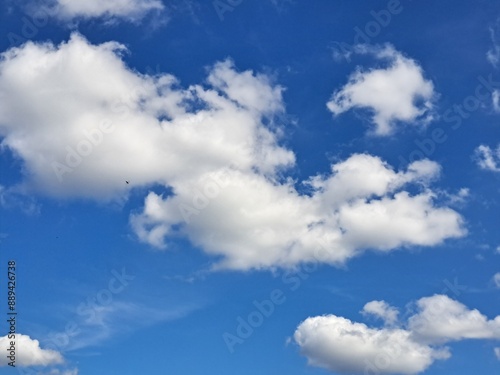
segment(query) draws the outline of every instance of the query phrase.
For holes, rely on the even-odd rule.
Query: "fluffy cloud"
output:
[[[31,339],[28,335],[16,334],[16,365],[21,366],[46,366],[63,363],[63,359],[62,355],[56,351],[41,348],[38,340]],[[0,337],[0,349],[2,353],[7,353],[9,349],[11,340],[6,336]],[[0,358],[0,366],[8,366],[9,359],[3,354]]]
[[[284,110],[281,87],[273,84],[267,76],[248,71],[238,72],[230,60],[217,63],[209,71],[206,86],[194,85],[183,89],[176,78],[167,74],[151,76],[132,71],[123,63],[120,54],[125,48],[116,42],[92,45],[78,35],[73,35],[69,41],[60,45],[28,43],[5,52],[0,63],[0,131],[3,146],[9,148],[23,163],[24,180],[21,184],[7,189],[18,194],[40,192],[56,198],[80,197],[101,200],[125,200],[131,188],[158,185],[165,187],[164,194],[150,192],[145,199],[144,209],[131,215],[130,224],[140,240],[162,249],[171,235],[184,235],[195,245],[220,259],[218,266],[235,269],[290,267],[302,262],[315,261],[340,264],[368,249],[385,252],[412,245],[431,246],[465,234],[461,216],[450,208],[440,205],[430,187],[439,176],[440,166],[428,160],[413,162],[405,170],[397,171],[378,157],[366,154],[356,154],[332,165],[330,174],[313,176],[303,183],[309,191],[306,195],[295,188],[299,182],[283,178],[286,169],[294,166],[295,154],[279,144],[285,129],[277,123]]]
[[[362,311],[363,315],[373,315],[381,319],[388,325],[392,325],[397,322],[399,313],[397,309],[389,305],[384,301],[371,301],[364,306]]]
[[[500,339],[500,315],[491,321],[476,310],[471,310],[462,304],[444,295],[435,295],[417,300],[418,311],[401,327],[371,328],[362,323],[357,323],[345,318],[332,315],[310,317],[300,324],[295,331],[294,340],[300,347],[302,354],[308,358],[309,364],[325,368],[337,373],[355,374],[416,374],[426,370],[434,361],[451,357],[448,347],[441,346],[447,342],[466,339]],[[383,301],[373,301],[366,304],[363,311],[386,317],[393,316],[391,312],[396,310]]]
[[[493,338],[500,339],[500,315],[493,320],[489,320],[477,310],[470,310],[464,305],[444,295],[436,295],[420,299],[417,303],[420,312],[409,318],[408,323],[408,327],[419,341],[429,343],[440,343],[457,340],[468,339],[484,339]]]
[[[494,353],[497,359],[500,360],[500,347],[496,347],[495,349],[494,347]]]
[[[58,18],[64,20],[99,18],[111,19],[118,18],[136,22],[144,17],[147,13],[154,11],[160,11],[164,9],[163,3],[159,0],[48,0],[46,3],[46,9],[49,14],[53,14]]]
[[[312,190],[311,195],[300,195],[290,181],[279,185],[260,175],[228,170],[218,184],[208,176],[190,186],[175,190],[176,194],[165,198],[153,193],[148,196],[143,213],[132,217],[133,225],[144,240],[155,245],[163,245],[162,240],[176,224],[184,224],[183,231],[195,244],[211,254],[224,257],[219,266],[236,269],[265,268],[276,266],[290,267],[302,262],[320,261],[332,264],[340,264],[367,249],[390,251],[405,245],[434,245],[446,238],[464,235],[460,215],[447,208],[434,206],[432,193],[425,189],[420,193],[413,196],[400,188],[410,183],[416,184],[423,183],[439,172],[437,164],[427,161],[413,163],[406,172],[396,172],[379,158],[364,154],[358,154],[332,166],[332,174],[327,176],[316,176],[307,182]]]
[[[2,100],[0,111],[0,132],[4,138],[2,144],[10,148],[25,162],[27,180],[23,188],[30,189],[35,186],[50,195],[109,199],[125,193],[129,187],[191,179],[232,164],[242,170],[256,169],[270,173],[276,168],[294,162],[294,154],[276,145],[276,137],[270,130],[261,125],[258,111],[271,112],[281,100],[281,88],[265,86],[265,78],[242,73],[237,82],[227,82],[233,69],[231,62],[227,61],[214,66],[209,79],[218,85],[208,89],[196,85],[185,90],[178,88],[176,79],[170,75],[154,76],[141,75],[131,71],[124,65],[119,55],[125,47],[113,42],[94,46],[78,35],[73,35],[69,41],[58,46],[29,43],[18,49],[13,49],[3,54],[3,60],[0,64],[0,93]],[[130,186],[125,186],[125,180],[130,180]],[[238,90],[237,85],[245,85]]]
[[[496,150],[494,150],[488,146],[484,145],[480,145],[475,151],[475,155],[478,166],[482,169],[496,172],[500,172],[500,145],[498,145]]]
[[[327,104],[328,109],[336,116],[354,108],[361,108],[368,109],[373,113],[372,121],[375,125],[374,134],[379,135],[387,135],[392,133],[397,122],[412,123],[418,121],[425,123],[432,119],[430,112],[433,106],[433,100],[435,96],[433,84],[424,77],[422,69],[415,60],[405,57],[391,46],[379,47],[369,47],[361,45],[356,47],[354,51],[361,54],[369,54],[374,56],[378,59],[387,62],[387,68],[376,68],[366,71],[357,69],[349,78],[348,83],[338,90],[334,92],[331,99]]]
[[[449,357],[447,349],[435,350],[428,346],[420,344],[411,339],[411,333],[402,329],[377,329],[369,328],[365,324],[353,322],[347,319],[333,315],[327,315],[309,318],[300,324],[294,335],[295,342],[300,346],[302,354],[306,356],[310,365],[326,368],[332,372],[350,374],[355,373],[374,374],[378,373],[415,374],[423,371],[427,368],[437,359],[445,359]]]

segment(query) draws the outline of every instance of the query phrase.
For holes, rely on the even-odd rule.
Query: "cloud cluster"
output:
[[[485,145],[480,145],[475,151],[476,162],[481,169],[487,170],[495,172],[500,172],[500,143],[495,150],[490,147]]]
[[[425,370],[437,360],[447,359],[451,356],[450,349],[442,345],[448,342],[469,339],[500,339],[500,315],[490,321],[477,310],[470,310],[464,305],[444,295],[435,295],[417,300],[417,312],[409,318],[405,324],[400,327],[371,328],[364,324],[333,315],[310,317],[300,324],[294,334],[294,340],[300,347],[301,353],[307,357],[310,365],[321,367],[337,373],[348,374],[416,374]],[[378,315],[387,316],[387,311],[398,311],[381,301],[373,301],[365,305],[364,311],[371,311]]]
[[[336,116],[355,108],[368,109],[372,114],[372,121],[375,125],[374,134],[381,136],[392,134],[398,122],[409,123],[419,122],[424,124],[432,120],[431,112],[435,95],[433,83],[425,78],[422,69],[415,60],[404,56],[389,45],[382,47],[375,47],[359,45],[354,48],[354,52],[361,54],[368,54],[373,56],[378,60],[386,62],[387,67],[375,68],[368,70],[357,69],[350,77],[347,84],[335,91],[327,105],[328,109]]]
[[[164,7],[163,3],[159,0],[46,0],[45,5],[47,12],[64,21],[71,21],[77,19],[89,19],[93,18],[114,19],[121,19],[135,22],[141,19],[148,13],[162,11]]]
[[[170,235],[184,235],[195,245],[220,259],[218,267],[237,269],[291,267],[302,262],[320,262],[340,264],[368,249],[385,252],[412,245],[431,246],[465,234],[462,218],[458,213],[439,203],[431,186],[440,173],[439,164],[426,160],[411,163],[406,170],[397,171],[378,157],[366,154],[355,154],[332,165],[330,174],[313,176],[302,182],[285,179],[284,172],[295,165],[295,154],[280,143],[286,129],[278,123],[284,109],[281,87],[272,83],[267,76],[250,71],[238,72],[230,60],[219,62],[210,68],[206,84],[182,88],[176,78],[168,74],[150,75],[134,72],[125,65],[121,57],[125,47],[115,42],[93,45],[75,33],[69,41],[58,45],[29,43],[3,53],[0,65],[0,131],[3,147],[9,148],[23,163],[24,181],[19,185],[8,189],[20,192],[41,192],[56,198],[80,197],[101,200],[126,199],[131,188],[159,185],[164,187],[164,194],[151,192],[146,196],[143,210],[132,215],[130,222],[139,239],[156,247],[164,249]],[[298,184],[304,185],[308,193],[299,193]]]
[[[52,350],[41,348],[38,340],[32,339],[29,336],[21,334],[16,334],[15,340],[16,354],[16,366],[46,366],[63,363],[63,357],[59,352]],[[0,357],[0,366],[7,366],[10,361],[5,354],[9,352],[10,344],[12,340],[7,337],[9,336],[0,337],[0,349],[2,353]]]

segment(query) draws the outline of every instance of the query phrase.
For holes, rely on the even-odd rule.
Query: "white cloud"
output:
[[[64,20],[99,18],[111,19],[116,18],[123,19],[135,22],[139,20],[152,11],[162,11],[164,7],[163,3],[159,0],[47,0],[45,4],[48,13],[54,15],[58,18]]]
[[[335,373],[350,374],[355,373],[364,374],[371,373],[394,374],[416,374],[425,370],[437,359],[445,359],[450,356],[446,349],[437,350],[412,340],[410,332],[402,329],[379,329],[369,328],[365,324],[353,322],[347,319],[333,315],[310,317],[300,324],[294,334],[295,342],[300,346],[302,354],[307,357],[310,365],[325,368]]]
[[[372,121],[375,125],[374,133],[381,136],[391,134],[394,130],[397,122],[413,123],[415,122],[426,123],[433,119],[431,112],[435,95],[433,84],[430,80],[425,79],[422,69],[415,60],[405,57],[391,46],[379,47],[369,47],[361,45],[354,48],[355,53],[374,55],[377,59],[388,62],[387,68],[376,68],[366,71],[358,69],[349,77],[348,83],[338,90],[334,92],[331,99],[327,104],[328,109],[336,116],[354,108],[360,108],[369,109],[372,113]]]
[[[384,301],[371,301],[364,306],[362,311],[363,315],[373,315],[383,320],[385,324],[390,325],[397,323],[399,311],[395,308],[389,305]]]
[[[497,359],[500,360],[500,347],[496,347],[495,349],[494,347],[494,353]]]
[[[278,266],[288,267],[302,262],[319,260],[332,264],[340,264],[367,249],[390,251],[405,245],[434,245],[446,238],[464,235],[460,216],[448,208],[439,208],[434,206],[432,194],[426,190],[419,194],[412,196],[400,188],[410,182],[422,182],[438,171],[437,165],[428,161],[429,171],[412,164],[406,172],[396,172],[378,158],[361,153],[332,166],[332,174],[327,176],[317,176],[308,181],[313,190],[311,196],[300,195],[291,183],[275,184],[260,175],[230,171],[225,176],[225,183],[216,199],[194,202],[207,185],[198,183],[189,188],[175,190],[177,195],[163,198],[152,192],[147,198],[144,211],[132,219],[134,226],[143,239],[155,245],[161,245],[165,236],[173,225],[184,223],[180,207],[194,207],[194,214],[187,214],[189,222],[182,230],[194,243],[209,253],[224,257],[220,266],[236,269],[263,268]],[[320,251],[320,240],[325,251]],[[213,217],[221,218],[214,222]]]
[[[484,145],[480,145],[475,151],[475,155],[478,166],[483,169],[496,172],[500,172],[500,143],[495,151],[488,146]]]
[[[228,86],[222,78],[217,81],[218,86],[205,89],[199,86],[179,89],[175,78],[169,75],[151,76],[134,73],[125,66],[118,54],[125,48],[114,42],[94,46],[78,35],[73,35],[69,41],[58,46],[28,43],[21,48],[5,52],[0,66],[1,124],[0,131],[4,138],[2,144],[15,152],[17,157],[25,161],[27,180],[23,187],[28,190],[35,186],[50,195],[108,199],[125,194],[129,187],[191,179],[227,166],[231,163],[241,170],[257,168],[270,174],[275,168],[295,162],[293,153],[276,145],[276,136],[261,124],[257,110],[269,112],[275,109],[281,94],[279,88],[262,87],[264,78],[243,73],[237,83],[246,84],[239,92],[235,85]],[[214,66],[211,76],[222,77],[234,69],[229,61]],[[259,102],[254,90],[261,90],[262,97],[273,100]],[[242,95],[246,95],[244,104],[253,108],[242,107]],[[125,180],[130,180],[130,186],[125,186]]]
[[[311,194],[300,194],[295,187],[296,182],[282,178],[286,169],[294,166],[295,154],[279,144],[285,129],[276,122],[284,110],[281,86],[273,85],[269,77],[249,71],[238,72],[230,60],[215,64],[208,72],[208,86],[196,85],[183,89],[174,77],[168,74],[151,76],[133,72],[123,63],[120,54],[124,47],[114,42],[93,46],[80,36],[74,34],[69,41],[58,46],[32,43],[7,51],[0,63],[0,131],[3,146],[9,148],[23,163],[24,181],[18,186],[8,188],[28,195],[38,192],[57,198],[87,198],[99,200],[126,200],[130,189],[160,184],[166,188],[163,195],[151,192],[146,197],[143,210],[131,216],[131,226],[141,240],[161,249],[172,234],[185,236],[195,245],[220,259],[219,267],[238,269],[285,267],[308,261],[320,261],[332,264],[340,264],[368,249],[388,251],[411,245],[433,246],[447,239],[463,236],[465,232],[461,216],[450,208],[440,205],[430,185],[439,177],[440,165],[428,160],[413,162],[405,170],[397,171],[379,158],[368,154],[356,154],[331,166],[330,174],[310,177],[306,182]]]
[[[420,312],[408,319],[408,326],[418,340],[422,342],[435,343],[440,343],[457,340],[468,339],[482,339],[493,338],[500,339],[500,315],[490,321],[476,309],[470,310],[464,305],[444,295],[436,295],[420,299],[417,303]]]
[[[63,357],[59,352],[52,350],[41,348],[38,340],[32,339],[29,336],[21,334],[16,334],[15,343],[16,352],[15,357],[17,366],[46,366],[63,363]],[[7,336],[0,337],[0,349],[2,353],[0,357],[0,366],[8,366],[9,360],[4,353],[8,353],[10,346],[11,339]]]
[[[330,315],[311,317],[307,319],[298,326],[294,335],[295,342],[300,346],[301,353],[307,357],[310,365],[322,367],[337,373],[348,374],[370,374],[374,373],[389,374],[416,374],[426,370],[436,360],[452,357],[448,347],[443,346],[446,342],[468,339],[500,339],[500,315],[490,321],[477,310],[471,310],[462,304],[444,295],[436,295],[417,300],[418,311],[399,327],[371,328],[362,323],[357,323],[342,317]],[[395,319],[393,311],[395,310],[382,301],[373,301],[366,304],[362,311],[386,318]]]
[[[500,288],[500,272],[497,272],[493,277],[493,279],[494,283],[497,288]]]

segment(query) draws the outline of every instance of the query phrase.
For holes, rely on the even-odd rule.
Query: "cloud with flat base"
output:
[[[308,318],[297,327],[293,339],[298,345],[302,354],[307,358],[310,365],[327,369],[338,374],[418,374],[428,369],[435,361],[450,359],[451,349],[444,344],[469,339],[500,339],[500,315],[490,320],[476,309],[470,309],[461,303],[444,295],[436,295],[416,301],[417,311],[399,326],[386,326],[382,328],[372,328],[363,323],[354,322],[346,318],[333,315],[316,316]],[[373,301],[366,304],[363,311],[392,319],[396,310],[383,301]]]

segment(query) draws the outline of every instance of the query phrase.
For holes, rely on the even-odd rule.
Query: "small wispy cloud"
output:
[[[81,315],[74,321],[75,329],[73,330],[74,334],[67,338],[65,345],[61,346],[61,342],[56,340],[62,333],[54,333],[48,336],[47,341],[53,344],[58,341],[61,351],[66,352],[74,351],[91,347],[97,347],[110,340],[120,335],[126,334],[129,335],[138,330],[161,323],[181,319],[187,316],[194,311],[199,309],[202,305],[192,304],[188,304],[176,306],[162,307],[154,307],[132,302],[125,302],[117,301],[108,306],[104,306],[94,307],[93,314],[86,319]]]
[[[492,93],[492,100],[493,108],[495,112],[500,112],[500,90],[494,90]]]
[[[19,190],[22,188],[16,186],[7,188],[7,187],[0,185],[0,206],[5,209],[10,209],[19,210],[25,214],[29,216],[35,216],[40,214],[41,208],[40,204],[31,196],[25,192]]]
[[[500,172],[500,144],[496,149],[492,149],[492,148],[486,145],[481,145],[476,148],[474,156],[477,164],[481,169],[496,172]]]
[[[500,18],[498,18],[496,24],[490,27],[490,34],[493,45],[487,52],[486,56],[488,61],[495,67],[498,67],[500,64]]]
[[[500,272],[497,272],[493,277],[493,281],[496,287],[496,288],[500,288]]]

